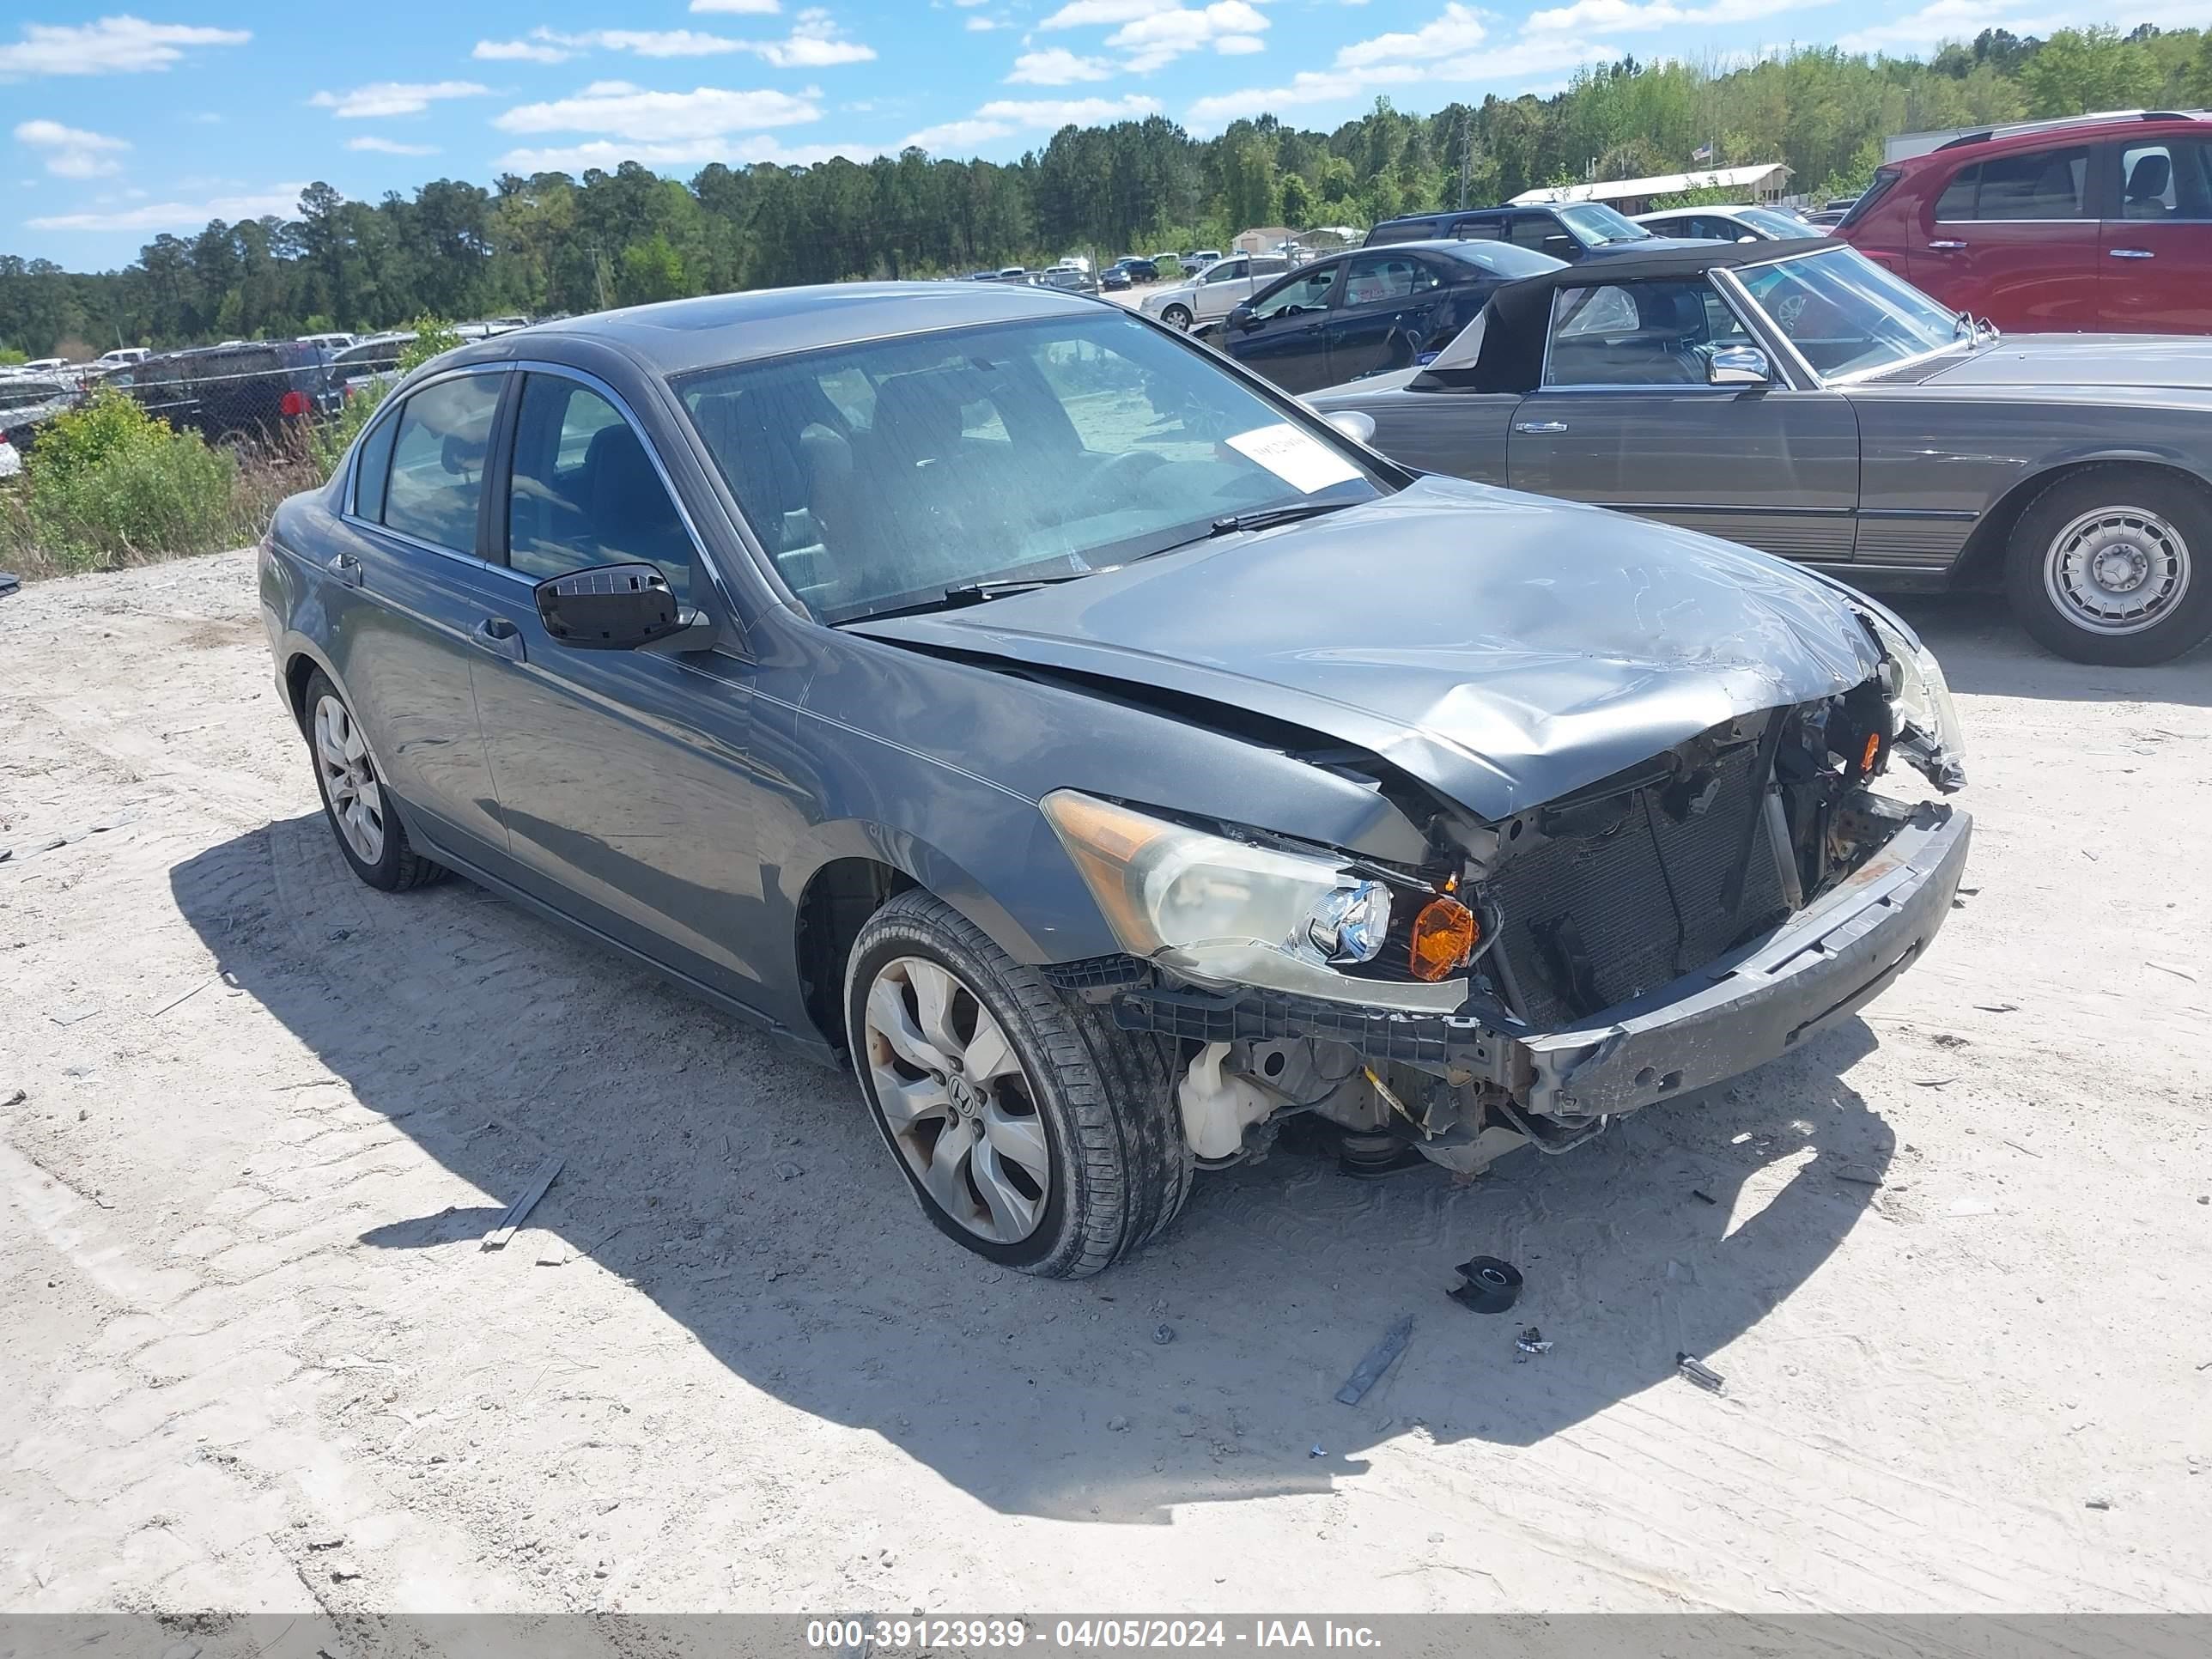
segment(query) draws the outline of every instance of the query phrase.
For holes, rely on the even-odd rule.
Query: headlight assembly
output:
[[[1417,983],[1349,977],[1331,967],[1374,960],[1390,930],[1394,894],[1384,883],[1363,878],[1338,860],[1262,848],[1200,831],[1073,791],[1048,793],[1040,805],[1126,951],[1201,984],[1257,986],[1297,994],[1431,1012],[1451,1012],[1467,998],[1466,976]]]
[[[1964,787],[1965,741],[1946,677],[1933,653],[1916,638],[1879,611],[1869,608],[1862,611],[1884,652],[1883,687],[1896,726],[1896,748],[1941,790],[1950,793]]]

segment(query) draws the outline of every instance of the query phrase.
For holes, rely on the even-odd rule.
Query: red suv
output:
[[[2212,118],[2152,112],[1979,131],[1950,140],[1931,153],[1885,165],[1834,234],[1947,305],[2018,331],[2212,332]]]

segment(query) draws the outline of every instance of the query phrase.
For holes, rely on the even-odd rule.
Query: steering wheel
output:
[[[1153,452],[1138,449],[1124,451],[1110,457],[1080,484],[1071,499],[1070,506],[1079,511],[1113,489],[1123,489],[1166,463],[1166,458]]]

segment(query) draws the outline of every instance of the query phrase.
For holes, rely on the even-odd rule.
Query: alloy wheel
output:
[[[969,985],[939,962],[905,955],[885,963],[869,988],[865,1004],[863,1050],[875,1097],[894,1143],[923,1189],[939,1209],[979,1238],[995,1243],[1016,1244],[1036,1231],[1052,1190],[1051,1156],[1033,1087],[1003,1027]]]
[[[2112,506],[2081,514],[2060,530],[2049,546],[2044,562],[2044,586],[2052,605],[2075,627],[2109,636],[2137,634],[2159,625],[2183,602],[2192,577],[2191,550],[2178,529],[2164,516],[2135,506]]]
[[[375,866],[382,860],[386,840],[385,810],[380,791],[364,741],[343,702],[332,695],[319,700],[314,712],[314,743],[316,759],[332,819],[349,848],[363,864]]]

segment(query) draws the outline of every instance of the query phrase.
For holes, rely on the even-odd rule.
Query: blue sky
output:
[[[1063,125],[1163,112],[1200,135],[1261,111],[1326,130],[1382,95],[1417,112],[1462,98],[1556,88],[1578,66],[1624,54],[1709,58],[1811,40],[1917,54],[1992,24],[2026,33],[2103,18],[2077,0],[1563,0],[1498,9],[1454,0],[635,0],[616,15],[592,0],[392,0],[345,5],[293,0],[182,0],[111,13],[80,0],[21,0],[0,30],[0,140],[12,165],[0,182],[0,249],[88,270],[123,264],[156,234],[292,210],[301,185],[318,179],[363,199],[442,176],[489,182],[501,171],[610,167],[630,158],[682,177],[710,161],[811,162],[836,153],[862,158],[918,142],[935,153],[1012,160]],[[2145,0],[2127,21],[2199,22],[2193,0]]]

